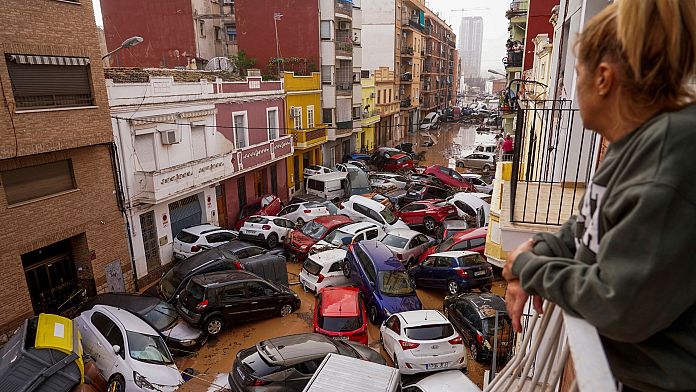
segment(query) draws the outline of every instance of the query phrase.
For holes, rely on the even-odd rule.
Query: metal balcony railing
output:
[[[402,99],[400,104],[401,108],[407,108],[411,107],[411,99],[410,97],[408,98]]]
[[[510,200],[510,220],[513,222],[548,225],[561,225],[566,217],[571,215],[584,191],[585,184],[589,182],[593,169],[596,164],[596,153],[599,146],[600,136],[584,128],[577,109],[571,107],[571,101],[565,100],[555,101],[522,101],[518,103],[512,162],[512,168]]]
[[[352,16],[353,6],[353,2],[350,0],[336,0],[335,3],[335,11],[338,13],[349,16]]]
[[[505,67],[520,67],[522,66],[523,56],[523,51],[519,50],[514,50],[516,51],[509,51],[507,52],[507,56],[503,60]]]
[[[401,49],[401,54],[412,56],[413,56],[414,52],[414,51],[413,47],[407,45],[403,45]]]

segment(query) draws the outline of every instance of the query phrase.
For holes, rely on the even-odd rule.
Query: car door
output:
[[[417,246],[413,248],[414,257],[417,259],[425,250],[430,244],[430,240],[425,235],[421,234],[419,234],[413,239],[417,241]]]
[[[403,214],[402,218],[406,224],[411,225],[418,225],[423,223],[424,213],[426,209],[424,205],[417,203],[413,203],[406,206],[402,209]]]
[[[249,319],[262,319],[274,316],[276,308],[280,306],[277,295],[279,292],[266,283],[257,281],[246,282],[246,291],[249,302]]]
[[[432,256],[429,256],[421,263],[415,267],[414,277],[416,278],[416,284],[422,286],[426,287],[430,287],[433,285],[432,280],[432,270],[435,263],[436,257]]]
[[[84,339],[90,342],[90,354],[92,354],[97,364],[97,366],[107,378],[119,369],[124,367],[125,353],[126,348],[124,344],[123,335],[116,323],[107,315],[97,310],[91,314],[89,322],[91,326],[89,332],[94,339]],[[118,354],[114,352],[113,345],[118,345],[120,349]]]
[[[450,278],[450,274],[452,266],[452,259],[448,257],[443,257],[439,256],[435,261],[432,271],[433,287],[446,287],[447,282]]]
[[[298,392],[302,391],[306,386],[309,381],[320,365],[324,358],[325,357],[319,357],[301,362],[288,368],[287,377],[285,383],[285,391]]]
[[[215,289],[217,298],[220,305],[220,310],[226,319],[231,321],[248,319],[247,318],[250,312],[250,301],[247,296],[244,282],[232,282]]]
[[[295,223],[291,220],[284,218],[273,218],[273,223],[276,227],[272,227],[272,229],[278,236],[281,242],[285,239],[290,231],[295,227]]]
[[[400,319],[395,315],[391,315],[385,322],[385,327],[383,332],[382,337],[384,343],[384,347],[388,354],[389,354],[390,358],[394,358],[395,347],[400,344],[398,342],[400,338]]]
[[[403,259],[405,262],[412,259],[416,260],[418,255],[418,250],[420,246],[420,241],[417,235],[410,239],[403,251]]]
[[[296,205],[291,205],[286,207],[279,212],[278,216],[279,216],[283,217],[292,221],[297,221],[297,212],[300,206],[299,204],[294,204]]]

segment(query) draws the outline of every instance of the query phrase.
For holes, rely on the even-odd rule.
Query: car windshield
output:
[[[149,335],[131,331],[127,331],[127,336],[130,356],[134,359],[142,362],[161,365],[168,365],[174,363],[170,354],[162,338],[158,336]]]
[[[174,268],[172,268],[165,274],[161,280],[160,287],[162,293],[167,299],[172,297],[175,293],[177,288],[181,283],[182,279],[177,275]]]
[[[385,208],[380,211],[380,215],[383,217],[387,224],[393,224],[397,221],[397,217],[394,215],[392,211],[387,208]]]
[[[302,233],[307,236],[315,240],[321,239],[328,229],[328,228],[314,221],[309,221],[302,229]]]
[[[410,279],[406,271],[398,271],[384,271],[378,273],[378,280],[380,292],[388,296],[407,296],[416,295]]]
[[[478,265],[486,263],[484,257],[477,253],[477,254],[470,255],[458,257],[457,260],[460,267],[464,267]]]
[[[344,232],[339,229],[334,230],[325,237],[324,240],[329,243],[340,246],[345,244],[349,244],[352,239],[352,234]]]
[[[321,167],[313,165],[311,165],[306,167],[306,170],[310,170],[315,171],[321,170]]]
[[[194,243],[200,238],[196,235],[189,233],[185,231],[181,231],[177,234],[176,239],[178,240],[185,243]]]
[[[454,330],[451,324],[437,324],[435,325],[430,325],[407,328],[405,328],[405,333],[408,338],[412,340],[438,340],[446,338],[451,336],[454,334]]]
[[[354,331],[362,327],[363,324],[361,316],[345,317],[326,317],[318,316],[318,323],[319,327],[325,330],[335,332],[345,332]]]
[[[156,330],[161,331],[168,329],[176,322],[178,315],[176,308],[172,305],[165,302],[159,302],[155,307],[143,316]]]
[[[384,237],[382,241],[385,245],[393,247],[402,249],[405,248],[408,242],[408,239],[406,238],[401,237],[389,234]]]
[[[452,237],[450,237],[438,245],[437,250],[437,252],[441,252],[446,251],[450,249],[454,243],[454,238]]]
[[[309,258],[307,259],[306,259],[303,265],[303,269],[304,269],[309,273],[314,276],[318,276],[321,271],[323,267],[310,258]]]

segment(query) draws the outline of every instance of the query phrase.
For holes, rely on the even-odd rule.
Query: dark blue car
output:
[[[392,314],[406,311],[422,309],[422,304],[417,296],[408,274],[403,265],[393,254],[387,246],[378,241],[364,240],[350,245],[343,266],[345,276],[350,277],[361,292],[366,304],[368,317],[373,324],[378,325]]]
[[[420,287],[427,287],[445,289],[452,295],[456,294],[460,291],[474,289],[476,288],[490,290],[493,282],[493,275],[492,268],[479,253],[468,251],[449,251],[430,255],[422,262],[409,270],[409,274],[415,284]]]

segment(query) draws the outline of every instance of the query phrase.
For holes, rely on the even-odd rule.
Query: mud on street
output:
[[[312,322],[314,310],[314,294],[303,290],[302,286],[298,284],[298,275],[303,264],[288,262],[288,270],[291,289],[299,295],[302,301],[301,308],[284,318],[276,317],[269,319],[247,323],[242,320],[236,325],[230,326],[217,338],[212,338],[197,352],[187,357],[177,358],[176,363],[179,369],[193,368],[196,372],[196,377],[185,384],[180,391],[216,391],[227,385],[227,375],[239,350],[253,346],[262,340],[285,335],[312,332]],[[475,144],[476,133],[474,127],[461,127],[457,124],[442,124],[439,130],[433,133],[435,143],[432,147],[424,148],[420,146],[424,138],[412,133],[403,141],[415,143],[414,151],[427,150],[425,160],[420,162],[421,167],[436,164],[448,166],[451,157]],[[445,292],[418,288],[417,293],[425,309],[442,310]],[[482,388],[485,367],[473,360],[469,354],[468,359],[468,376]],[[368,323],[369,346],[382,354],[391,365],[391,361],[381,348],[379,342],[379,327]],[[500,278],[493,283],[493,293],[504,296],[505,290],[505,282]]]

